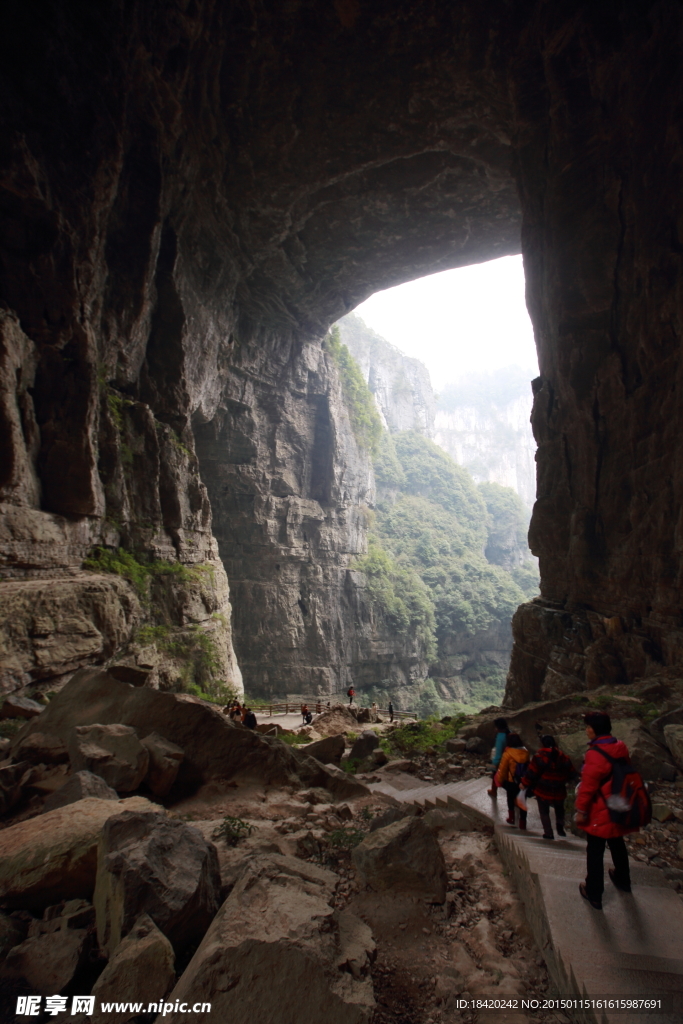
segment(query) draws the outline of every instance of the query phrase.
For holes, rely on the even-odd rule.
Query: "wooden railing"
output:
[[[332,705],[326,701],[314,700],[303,701],[276,702],[265,704],[252,703],[251,708],[256,715],[266,715],[271,716],[281,714],[300,714],[302,703],[306,703],[315,720],[316,716],[328,710]],[[393,710],[394,720],[405,718],[414,719],[416,716],[414,712]],[[390,714],[389,709],[377,708],[377,714],[388,718]]]

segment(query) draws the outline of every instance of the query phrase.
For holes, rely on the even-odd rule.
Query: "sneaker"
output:
[[[558,826],[557,828],[557,832],[558,836],[562,837],[566,837],[566,831]]]
[[[602,910],[602,902],[599,900],[594,900],[590,899],[587,893],[585,883],[580,883],[579,888],[580,893],[583,898],[587,900],[594,909],[598,910]]]
[[[520,820],[519,827],[520,830],[526,830],[527,828],[527,824],[526,820]]]
[[[507,816],[509,817],[506,819],[506,823],[510,825],[515,825],[515,821],[514,817]]]
[[[554,840],[554,836],[551,832],[551,834],[543,834],[542,838],[546,840]]]
[[[608,874],[614,886],[619,890],[626,893],[631,893],[631,888],[630,883],[626,886],[624,886],[615,881],[615,868],[608,868]]]

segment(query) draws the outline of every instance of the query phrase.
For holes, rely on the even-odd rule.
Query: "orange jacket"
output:
[[[514,774],[517,764],[522,763],[527,763],[530,758],[529,752],[526,748],[506,747],[503,753],[498,770],[496,774],[496,784],[501,787],[506,783],[514,781]]]

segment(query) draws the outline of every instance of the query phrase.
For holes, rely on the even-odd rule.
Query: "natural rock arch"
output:
[[[348,615],[354,615],[354,583],[345,568],[363,538],[357,508],[368,490],[368,470],[354,447],[319,340],[328,324],[374,290],[434,271],[519,251],[521,240],[541,367],[534,409],[540,488],[530,536],[540,558],[543,601],[519,611],[509,694],[516,701],[677,665],[680,591],[678,438],[680,206],[680,8],[672,2],[607,5],[491,4],[308,2],[272,6],[178,0],[161,4],[45,5],[39,26],[19,3],[7,11],[14,31],[3,33],[2,286],[5,317],[2,498],[7,502],[6,558],[15,577],[71,571],[92,543],[116,536],[189,561],[215,557],[207,485],[229,576],[264,607],[264,616],[245,616],[243,661],[266,644],[270,664],[288,664],[299,682],[326,689],[368,639],[337,625],[336,596],[344,589]],[[127,455],[117,434],[116,402],[126,402],[140,444]],[[312,443],[324,432],[334,456],[314,473],[322,503],[310,493]],[[7,674],[8,686],[36,675],[22,654]],[[287,582],[275,581],[281,547],[292,551]],[[59,532],[58,546],[45,555],[45,530]],[[292,620],[293,606],[306,607],[309,622]],[[261,663],[258,687],[274,685]],[[268,615],[283,623],[269,638]],[[344,648],[330,670],[330,651]]]

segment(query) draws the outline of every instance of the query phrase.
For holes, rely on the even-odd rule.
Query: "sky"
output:
[[[407,355],[420,359],[428,366],[434,387],[438,388],[471,372],[479,372],[515,364],[530,372],[530,378],[538,374],[536,351],[531,324],[525,305],[522,255],[506,257],[485,263],[443,272],[376,293],[354,310],[365,323]]]

